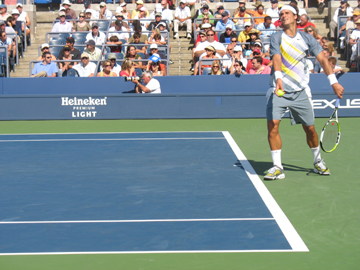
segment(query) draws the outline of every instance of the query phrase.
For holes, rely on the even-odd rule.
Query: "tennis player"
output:
[[[276,32],[271,37],[270,52],[273,62],[273,71],[270,83],[271,87],[267,93],[267,115],[268,137],[273,163],[273,167],[269,169],[264,178],[265,180],[284,179],[285,175],[281,159],[281,153],[282,143],[279,131],[280,122],[288,107],[290,112],[291,124],[302,124],[306,135],[307,142],[313,154],[314,172],[323,175],[329,175],[330,171],[326,166],[321,157],[317,133],[314,126],[314,113],[311,100],[311,92],[308,85],[309,81],[309,70],[305,60],[308,54],[315,56],[323,68],[336,95],[341,99],[344,90],[337,80],[328,61],[322,52],[322,48],[313,36],[297,30],[297,21],[299,17],[297,8],[291,5],[284,5],[281,9],[279,14],[283,27],[283,31]],[[278,90],[281,89],[286,93],[283,96],[279,95]]]

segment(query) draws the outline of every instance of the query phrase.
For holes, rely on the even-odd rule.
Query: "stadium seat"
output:
[[[86,34],[87,36],[88,32],[74,32],[70,35],[75,39],[73,40],[80,39],[86,39]]]
[[[140,77],[141,79],[142,75],[142,69],[138,68],[136,68],[135,71],[136,76]]]
[[[78,77],[78,74],[76,70],[74,69],[68,69],[66,73],[64,72],[62,77]]]
[[[204,68],[203,69],[203,74],[201,75],[206,75],[211,74],[211,67],[206,67]]]
[[[64,47],[60,46],[52,47],[50,45],[49,52],[55,56],[57,58],[59,54],[60,50]]]
[[[101,21],[97,21],[97,23],[99,27],[99,31],[107,31],[110,23],[111,22],[107,20],[103,20]]]
[[[65,46],[66,44],[66,39],[51,39],[49,43],[49,46],[60,45]]]

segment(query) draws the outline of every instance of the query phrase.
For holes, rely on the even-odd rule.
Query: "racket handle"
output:
[[[340,100],[338,97],[336,100],[335,107],[338,108]]]

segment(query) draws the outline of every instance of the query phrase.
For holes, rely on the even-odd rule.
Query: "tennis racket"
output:
[[[335,104],[335,109],[330,118],[325,125],[322,130],[320,138],[320,145],[323,151],[329,153],[333,152],[335,150],[339,143],[341,134],[340,126],[338,120],[338,107],[340,101],[338,97]],[[335,120],[334,118],[335,115]]]

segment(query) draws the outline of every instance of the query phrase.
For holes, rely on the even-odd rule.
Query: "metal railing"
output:
[[[5,54],[5,64],[2,58],[1,60],[1,67],[3,73],[5,68],[6,76],[6,77],[10,77],[10,66],[8,52],[8,47],[6,46],[0,46],[0,56],[3,57]]]

